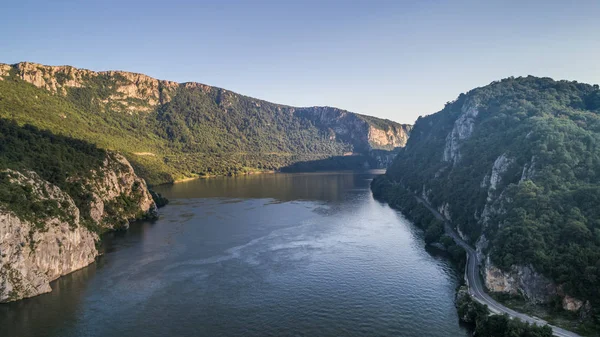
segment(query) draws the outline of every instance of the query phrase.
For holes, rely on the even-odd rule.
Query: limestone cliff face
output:
[[[117,229],[127,229],[129,225],[129,221],[141,218],[147,216],[155,216],[157,211],[156,206],[147,188],[145,181],[137,176],[130,164],[124,157],[118,154],[110,154],[109,158],[105,159],[103,166],[98,172],[95,172],[95,179],[86,182],[93,199],[91,203],[90,217],[101,227],[108,230]],[[129,199],[135,201],[135,207],[129,208],[125,208],[121,205],[119,199]]]
[[[0,77],[5,76],[12,70],[23,80],[36,86],[61,95],[67,95],[67,88],[90,88],[106,83],[114,87],[116,93],[109,96],[97,103],[123,109],[128,112],[150,112],[158,105],[170,101],[179,84],[171,81],[158,80],[142,74],[120,71],[109,71],[99,72],[67,66],[49,66],[28,62],[23,62],[13,65],[0,64]]]
[[[298,108],[294,112],[312,121],[318,126],[322,128],[328,128],[331,132],[331,139],[339,139],[353,144],[355,152],[367,152],[371,150],[393,150],[397,148],[404,147],[410,135],[411,126],[397,123],[390,121],[384,121],[387,123],[373,123],[371,117],[360,115],[336,108],[328,107],[311,107],[309,108]]]
[[[9,210],[0,209],[0,302],[12,301],[33,296],[51,291],[49,282],[61,276],[86,266],[93,262],[98,253],[95,246],[98,236],[81,225],[79,211],[71,197],[57,187],[44,181],[33,172],[22,173],[15,171],[7,171],[12,183],[28,188],[32,188],[39,199],[57,201],[59,206],[64,212],[64,216],[45,217],[41,214],[36,223],[22,219]]]
[[[0,302],[9,302],[52,291],[49,282],[88,265],[93,262],[98,253],[96,243],[99,238],[97,232],[128,227],[129,221],[155,215],[156,208],[144,181],[137,177],[126,160],[119,155],[111,154],[106,159],[102,168],[93,174],[91,178],[81,182],[85,189],[94,197],[89,206],[90,215],[84,217],[71,196],[56,186],[42,179],[34,171],[22,172],[7,170],[1,172],[9,177],[10,183],[32,190],[33,202],[50,207],[56,207],[53,212],[43,211],[38,214],[18,214],[0,203]]]
[[[508,271],[501,270],[495,266],[488,257],[485,262],[483,273],[484,280],[486,288],[492,292],[505,293],[513,295],[521,295],[533,303],[548,303],[552,298],[558,294],[556,285],[547,278],[540,274],[531,266],[525,266],[515,265]]]
[[[382,149],[399,148],[405,146],[409,136],[411,127],[408,125],[401,125],[391,124],[384,129],[378,128],[372,125],[369,126],[368,137],[369,144],[375,149]]]
[[[10,65],[6,64],[5,64],[0,63],[0,80],[3,80],[5,76],[8,76],[12,68]]]
[[[487,190],[487,198],[479,220],[480,225],[484,232],[479,238],[476,244],[478,255],[483,263],[482,275],[487,289],[493,292],[504,293],[514,295],[521,295],[533,303],[549,303],[556,295],[565,298],[571,298],[562,292],[559,287],[546,277],[536,271],[533,265],[513,265],[510,270],[502,270],[494,265],[489,256],[489,244],[485,234],[490,224],[490,219],[494,216],[505,212],[505,203],[510,202],[503,193],[506,186],[505,182],[507,173],[516,164],[516,160],[505,153],[496,159],[488,174],[484,178],[480,186]],[[532,158],[531,162],[518,171],[523,172],[520,181],[521,182],[534,177],[535,171]],[[581,306],[564,304],[564,310],[578,310]]]
[[[584,306],[589,307],[589,302],[585,302],[569,295],[564,292],[561,286],[558,286],[549,279],[536,271],[532,265],[527,266],[515,265],[508,271],[500,269],[493,264],[488,257],[485,262],[482,272],[486,288],[490,291],[518,296],[522,296],[530,302],[538,304],[550,303],[554,297],[558,297],[562,298],[561,303],[564,310],[577,312]]]
[[[446,144],[444,150],[443,160],[446,161],[457,162],[460,158],[460,143],[468,138],[472,135],[476,118],[479,113],[477,104],[474,100],[470,100],[465,102],[461,109],[462,114],[459,117],[454,123],[453,130],[446,136]]]

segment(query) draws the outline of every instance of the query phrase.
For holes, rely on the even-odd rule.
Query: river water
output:
[[[135,224],[126,232],[106,235],[103,242],[103,254],[94,265],[66,276],[52,283],[53,292],[15,303],[0,305],[0,336],[145,336],[467,336],[466,330],[459,326],[453,299],[459,276],[448,262],[425,251],[422,233],[396,211],[373,199],[368,185],[376,172],[358,173],[337,172],[308,174],[274,174],[190,181],[156,189],[172,200],[157,221]]]

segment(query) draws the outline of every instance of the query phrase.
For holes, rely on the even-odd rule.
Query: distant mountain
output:
[[[580,317],[599,317],[600,303],[600,91],[598,85],[531,77],[505,79],[460,95],[456,101],[448,103],[442,111],[417,120],[407,145],[400,152],[386,174],[373,182],[374,193],[401,209],[414,202],[414,194],[427,200],[449,218],[466,239],[476,244],[480,258],[484,261],[483,276],[488,290],[522,296],[533,303],[550,303],[570,311],[579,311]],[[428,238],[444,234],[440,223],[427,230]]]
[[[120,151],[131,161],[138,173],[153,185],[199,175],[233,175],[259,170],[273,170],[299,163],[308,163],[355,153],[367,157],[372,150],[392,151],[405,145],[411,130],[410,126],[329,107],[298,108],[270,103],[199,83],[179,83],[154,79],[145,75],[120,71],[97,72],[66,66],[47,66],[24,62],[12,65],[0,64],[0,117],[12,119],[22,124],[28,123],[53,132],[92,142],[103,148]]]

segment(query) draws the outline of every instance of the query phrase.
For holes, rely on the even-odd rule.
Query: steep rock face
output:
[[[21,186],[30,191],[30,202],[39,204],[40,213],[18,215],[0,202],[0,302],[7,302],[29,297],[51,291],[49,283],[59,277],[84,267],[93,262],[98,253],[95,244],[99,237],[96,232],[128,228],[129,222],[138,219],[156,216],[156,207],[143,179],[136,176],[128,161],[118,154],[109,153],[100,169],[93,171],[89,178],[77,178],[70,180],[80,184],[93,197],[87,207],[86,224],[82,222],[83,217],[72,197],[58,187],[43,180],[34,171],[22,172],[7,170],[0,173],[8,175],[11,184]]]
[[[373,149],[386,150],[392,150],[396,148],[404,147],[410,134],[411,126],[397,123],[390,121],[386,121],[376,126],[369,123],[369,119],[373,118],[330,107],[313,107],[309,108],[298,108],[295,112],[304,117],[312,121],[317,125],[323,128],[329,128],[332,132],[331,139],[339,138],[354,145],[354,150],[358,152],[366,152]]]
[[[486,288],[492,292],[505,293],[513,295],[522,295],[528,300],[533,303],[548,303],[553,297],[557,295],[557,288],[555,284],[547,278],[537,272],[530,266],[513,266],[510,271],[503,271],[493,265],[488,256],[484,266],[483,275]]]
[[[410,126],[404,125],[399,125],[391,124],[385,129],[380,129],[375,127],[371,125],[369,127],[368,138],[369,144],[371,144],[372,148],[379,149],[384,149],[397,148],[404,147],[408,139],[410,131]]]
[[[459,117],[454,123],[454,126],[452,130],[446,138],[446,144],[444,150],[443,160],[446,161],[457,162],[460,158],[460,142],[461,142],[467,139],[472,135],[476,118],[479,113],[476,103],[472,100],[465,102],[461,109],[462,114]]]
[[[98,223],[101,228],[108,229],[128,229],[129,221],[147,216],[155,216],[157,211],[156,206],[147,188],[145,181],[137,176],[130,164],[124,157],[118,154],[111,154],[112,158],[108,157],[104,161],[103,166],[99,171],[94,174],[96,178],[86,184],[88,185],[93,197],[90,213],[92,219]],[[124,199],[133,200],[135,206],[126,208],[122,207],[119,202]]]
[[[508,170],[510,166],[514,163],[514,159],[508,158],[506,154],[503,154],[495,160],[490,173],[486,175],[480,187],[487,190],[487,195],[486,202],[479,218],[478,216],[478,221],[484,229],[486,228],[491,216],[497,214],[501,214],[504,209],[501,204],[503,200],[502,195],[502,190],[498,191],[499,187],[501,187],[503,176]]]
[[[93,262],[98,253],[95,246],[98,236],[80,224],[79,211],[71,197],[58,188],[44,181],[33,172],[22,173],[14,171],[8,171],[14,184],[33,189],[36,196],[42,200],[57,201],[64,212],[64,216],[48,217],[40,216],[35,223],[20,218],[10,211],[0,208],[0,302],[12,301],[33,296],[51,291],[49,282],[61,276],[86,266]]]
[[[0,80],[3,80],[4,78],[4,77],[8,76],[10,71],[12,68],[10,65],[6,64],[1,64],[0,62]]]
[[[47,66],[29,62],[22,62],[13,66],[18,76],[23,80],[51,92],[66,96],[69,88],[84,88],[105,83],[113,87],[116,92],[98,103],[120,105],[126,112],[149,112],[159,104],[169,102],[179,84],[175,82],[158,80],[142,74],[120,71],[112,71],[98,72],[67,66]],[[10,70],[5,64],[0,70],[0,76],[5,76]]]

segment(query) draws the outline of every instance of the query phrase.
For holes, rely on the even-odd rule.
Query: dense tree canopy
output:
[[[487,249],[494,263],[507,271],[514,265],[533,265],[535,269],[561,285],[568,294],[584,300],[590,300],[593,307],[600,308],[600,94],[598,86],[529,76],[524,78],[509,78],[461,95],[438,113],[420,118],[415,125],[406,148],[402,150],[387,174],[387,179],[404,187],[412,193],[426,193],[436,208],[448,203],[453,223],[471,238],[473,244],[483,233],[490,242]],[[444,160],[444,153],[451,141],[449,134],[461,123],[468,126],[463,116],[470,105],[477,107],[478,114],[472,119],[472,134],[459,140],[458,160]],[[491,187],[491,176],[498,174],[495,187]],[[494,172],[495,164],[503,169]]]
[[[48,200],[36,200],[35,195],[31,189],[11,183],[11,175],[7,169],[23,172],[33,171],[43,179],[57,186],[72,196],[81,213],[82,219],[85,223],[89,216],[89,205],[91,196],[81,184],[82,178],[90,177],[92,171],[100,168],[108,153],[92,144],[79,140],[67,137],[55,135],[47,131],[43,131],[29,125],[22,127],[11,121],[0,118],[0,207],[5,207],[17,214],[22,218],[36,222],[41,228],[44,222],[38,222],[47,217],[64,215],[56,201]]]

